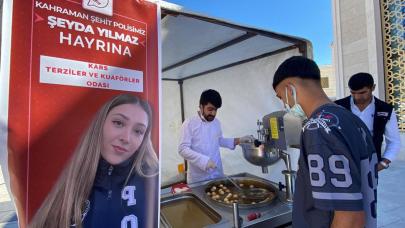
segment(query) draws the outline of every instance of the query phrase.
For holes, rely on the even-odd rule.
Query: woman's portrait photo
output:
[[[158,218],[159,186],[159,165],[158,158],[151,141],[152,121],[152,111],[148,102],[130,94],[122,94],[113,98],[102,106],[95,116],[84,134],[59,178],[30,222],[29,227],[37,228],[50,227],[126,227],[130,228],[141,227],[157,227]]]

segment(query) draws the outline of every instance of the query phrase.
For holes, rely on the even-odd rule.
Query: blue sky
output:
[[[313,46],[314,60],[320,65],[331,64],[333,34],[331,8],[331,0],[166,0],[166,1],[180,5],[191,11],[214,17],[238,24],[249,26],[300,37],[310,40]]]

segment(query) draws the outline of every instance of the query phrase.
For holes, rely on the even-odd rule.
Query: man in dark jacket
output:
[[[378,158],[379,160],[378,171],[388,168],[390,163],[396,156],[400,149],[400,139],[397,122],[397,119],[392,105],[378,99],[371,94],[375,88],[373,77],[367,73],[357,73],[351,77],[348,83],[351,92],[351,96],[335,101],[338,104],[346,108],[360,118],[367,126],[373,137],[373,142],[376,149]],[[381,151],[382,149],[383,136],[384,134],[386,144],[385,151],[382,155]]]

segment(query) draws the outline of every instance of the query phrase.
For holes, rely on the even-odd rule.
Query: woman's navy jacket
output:
[[[158,192],[159,188],[158,181],[158,176],[150,178],[141,177],[134,171],[126,185],[125,182],[132,165],[134,157],[118,165],[111,165],[103,159],[100,159],[95,180],[90,197],[86,203],[83,213],[83,223],[84,227],[88,228],[92,227],[97,228],[133,228],[137,227],[142,228],[148,228],[157,227],[158,221]]]

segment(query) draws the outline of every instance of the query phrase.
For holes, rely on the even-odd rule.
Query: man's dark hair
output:
[[[351,90],[359,90],[365,87],[373,88],[374,82],[372,75],[368,73],[361,72],[351,76],[351,77],[349,80],[348,85]]]
[[[274,74],[273,83],[273,88],[275,89],[277,85],[285,79],[291,77],[298,77],[304,79],[311,79],[315,80],[320,81],[320,71],[316,63],[312,60],[302,56],[292,56],[284,61],[278,68]]]
[[[221,107],[222,105],[222,100],[220,95],[217,91],[210,89],[203,91],[200,98],[200,105],[206,105],[209,103],[210,103],[216,107],[217,109]]]

